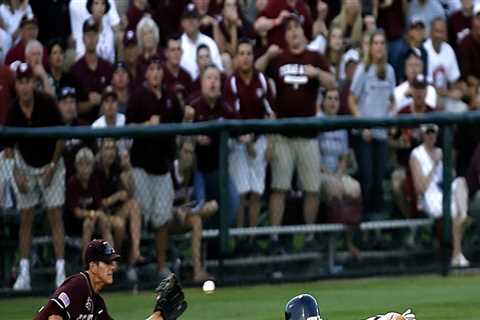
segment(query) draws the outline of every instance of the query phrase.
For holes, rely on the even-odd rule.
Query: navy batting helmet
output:
[[[301,294],[296,296],[287,302],[285,309],[285,320],[321,320],[320,312],[318,304],[315,298],[308,294]]]

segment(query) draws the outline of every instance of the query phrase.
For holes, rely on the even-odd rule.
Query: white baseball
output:
[[[203,283],[203,290],[206,294],[210,294],[214,292],[215,290],[215,282],[211,280],[208,280]]]

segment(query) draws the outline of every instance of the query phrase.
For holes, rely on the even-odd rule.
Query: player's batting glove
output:
[[[159,311],[161,312],[162,316],[165,320],[175,320],[183,314],[187,307],[187,303],[181,286],[174,274],[170,274],[169,276],[162,280],[158,286],[155,291],[157,295],[154,312]]]
[[[405,320],[416,320],[416,318],[415,314],[412,313],[411,309],[409,309],[405,311],[402,315],[403,316]]]

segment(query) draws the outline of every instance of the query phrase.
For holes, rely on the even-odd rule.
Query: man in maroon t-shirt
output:
[[[15,165],[12,173],[14,178],[13,188],[15,193],[17,210],[20,211],[19,247],[20,251],[20,273],[14,285],[14,290],[30,290],[30,266],[29,259],[31,246],[32,230],[36,206],[42,204],[46,211],[51,227],[54,251],[56,259],[56,281],[58,285],[65,279],[64,258],[64,229],[61,209],[64,203],[65,185],[65,169],[62,155],[63,143],[58,139],[45,138],[33,140],[23,138],[5,139],[6,157],[15,159]],[[15,89],[17,98],[8,112],[6,126],[31,128],[63,125],[55,102],[51,96],[34,90],[33,70],[25,63],[20,63],[17,68],[16,73]]]
[[[196,149],[197,169],[195,173],[195,185],[194,190],[195,198],[198,202],[203,203],[209,200],[219,200],[220,193],[218,184],[219,164],[219,153],[220,143],[219,134],[213,135],[200,135],[196,137],[197,142]],[[233,107],[224,100],[221,93],[221,72],[215,65],[209,65],[201,76],[201,94],[189,103],[195,109],[195,122],[211,121],[222,119],[233,119],[238,118],[238,114]],[[233,220],[238,206],[238,195],[235,187],[230,180],[228,186],[220,186],[223,188],[227,188],[229,196],[229,210],[230,224]],[[209,227],[219,227],[218,221],[210,222]]]
[[[71,68],[71,72],[75,86],[78,92],[77,98],[78,100],[78,110],[79,120],[86,124],[90,124],[98,118],[100,109],[101,99],[101,94],[106,86],[110,84],[113,71],[113,66],[107,61],[97,56],[96,50],[99,34],[99,27],[92,18],[88,18],[83,25],[83,39],[86,50],[85,55],[78,60]]]
[[[249,227],[255,227],[260,213],[260,200],[265,188],[266,162],[266,152],[269,142],[265,135],[248,134],[239,137],[231,147],[232,151],[229,158],[229,170],[240,196],[240,206],[237,215],[237,227],[244,227],[245,211],[249,210]],[[241,119],[261,119],[273,117],[273,102],[272,91],[266,77],[254,69],[254,51],[253,44],[247,39],[240,39],[235,56],[236,68],[235,73],[226,80],[225,87],[225,99],[230,105],[235,107]],[[253,236],[245,247],[251,248]]]
[[[336,85],[334,78],[329,72],[329,66],[324,57],[317,53],[307,50],[302,25],[302,20],[297,14],[292,14],[285,18],[286,32],[285,36],[288,48],[283,51],[275,46],[271,46],[265,54],[256,61],[256,68],[262,71],[266,70],[267,75],[275,81],[277,96],[275,102],[275,111],[278,118],[303,117],[312,117],[316,115],[316,103],[320,85],[326,88],[332,88]],[[304,203],[304,216],[306,223],[315,223],[318,210],[320,181],[320,164],[318,143],[315,138],[316,134],[306,132],[292,136],[279,135],[275,137],[272,164],[272,187],[273,191],[270,198],[271,223],[275,226],[281,224],[283,216],[285,197],[286,192],[291,188],[291,182],[295,168],[300,179],[301,187],[305,192]],[[274,235],[273,239],[275,247],[277,239]]]
[[[14,62],[17,61],[25,62],[25,49],[28,42],[32,40],[37,39],[38,35],[38,23],[36,18],[31,14],[26,14],[22,19],[20,23],[20,41],[8,51],[4,61],[5,65],[9,65]],[[45,48],[44,51],[42,62],[44,66],[48,66],[48,54]]]
[[[480,65],[478,62],[480,59],[480,5],[476,5],[473,11],[472,26],[471,31],[460,43],[458,47],[457,54],[462,77],[474,92],[480,83]]]
[[[185,69],[180,66],[180,63],[183,52],[179,36],[170,36],[167,40],[166,48],[164,52],[166,59],[163,69],[164,71],[164,79],[163,81],[167,89],[176,94],[177,97],[183,107],[185,104],[187,98],[190,94],[192,90],[192,80],[190,74]]]
[[[264,11],[260,13],[258,18],[254,26],[256,31],[261,34],[262,33],[267,32],[268,41],[268,45],[276,44],[283,49],[288,47],[285,41],[285,35],[286,27],[285,29],[284,19],[289,16],[290,13],[296,13],[304,26],[305,36],[310,40],[312,33],[312,26],[313,24],[310,12],[307,8],[303,0],[278,0],[274,1],[269,1]]]
[[[157,262],[160,275],[166,272],[166,252],[168,241],[166,224],[171,219],[173,210],[174,189],[170,173],[170,169],[175,156],[175,136],[163,136],[152,138],[135,138],[131,150],[131,160],[136,187],[135,197],[140,203],[143,217],[146,224],[150,223],[155,231],[155,239],[157,254]],[[128,124],[139,124],[153,126],[161,124],[182,122],[185,117],[179,102],[175,95],[162,88],[164,74],[159,56],[153,56],[148,62],[145,75],[146,83],[137,89],[131,98],[127,107],[126,120]]]
[[[452,14],[448,19],[448,39],[450,44],[455,50],[459,44],[463,39],[463,38],[469,34],[472,23],[473,1],[471,0],[462,0],[462,7],[457,11]]]

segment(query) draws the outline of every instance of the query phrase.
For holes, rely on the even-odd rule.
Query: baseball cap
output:
[[[83,33],[92,32],[92,31],[98,33],[99,31],[99,27],[98,25],[92,17],[90,17],[84,21],[83,26]]]
[[[127,66],[124,61],[120,61],[122,60],[118,61],[114,64],[114,72],[116,72],[118,70],[124,69],[122,70],[127,71]]]
[[[85,262],[87,265],[91,262],[98,262],[100,261],[108,263],[119,259],[120,255],[116,253],[113,247],[106,241],[102,239],[93,239],[87,246],[85,253]]]
[[[76,98],[76,89],[72,87],[68,86],[64,87],[60,90],[59,100],[67,99],[65,98],[71,97]]]
[[[201,17],[200,16],[198,11],[193,3],[190,3],[186,5],[182,14],[182,19],[197,18]]]
[[[117,99],[117,94],[114,90],[112,86],[107,86],[104,90],[102,94],[102,101],[108,98],[109,97],[113,97],[116,101]]]
[[[301,25],[303,26],[304,20],[304,19],[301,15],[296,12],[290,12],[290,14],[284,18],[283,22],[286,26],[287,25],[289,21],[293,20],[297,22]]]
[[[15,72],[16,79],[28,78],[32,78],[33,76],[33,71],[29,65],[27,64],[29,63],[22,62],[17,60],[10,65],[10,69]]]
[[[418,74],[413,80],[411,84],[412,87],[418,89],[424,89],[428,86],[428,82],[426,78],[423,74]]]
[[[38,26],[38,22],[35,16],[31,13],[26,13],[22,18],[20,23],[20,27],[23,27],[28,24],[34,24]]]
[[[360,60],[360,56],[359,52],[355,49],[350,49],[345,53],[344,58],[345,64],[347,64],[351,62],[359,62]]]
[[[126,47],[132,45],[137,45],[137,38],[135,32],[132,30],[127,30],[129,31],[125,32],[123,40],[123,45]]]
[[[420,128],[423,133],[428,133],[432,132],[433,133],[437,133],[439,131],[439,127],[435,124],[422,124]]]
[[[409,24],[409,29],[414,28],[418,26],[425,28],[425,24],[423,20],[420,18],[415,16],[411,18]]]

